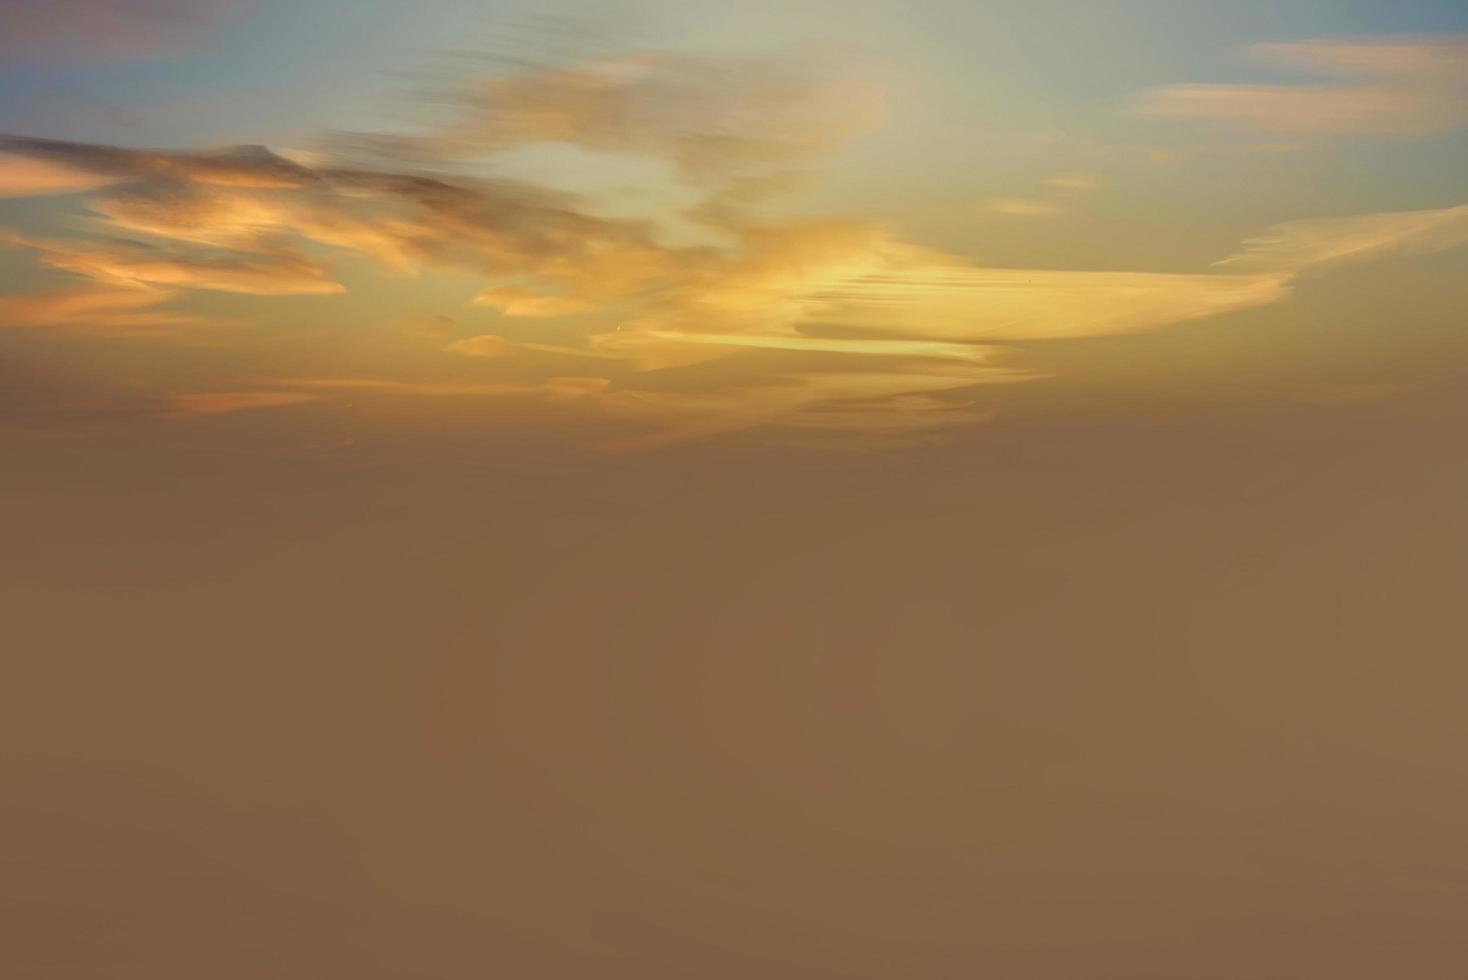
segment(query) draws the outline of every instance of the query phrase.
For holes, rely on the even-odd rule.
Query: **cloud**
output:
[[[496,304],[512,315],[547,316],[583,311],[587,302],[644,288],[668,271],[675,252],[656,244],[645,222],[600,218],[579,208],[573,197],[514,181],[461,178],[324,165],[314,169],[257,147],[204,153],[136,150],[11,137],[0,141],[9,153],[124,182],[90,202],[92,208],[114,232],[175,242],[185,251],[157,259],[188,267],[186,273],[158,266],[160,275],[199,273],[202,281],[240,284],[251,270],[269,271],[264,263],[249,256],[264,256],[279,275],[279,291],[337,291],[316,266],[299,257],[302,244],[318,245],[365,254],[396,272],[413,273],[426,266],[465,268],[495,278],[535,278],[548,288],[505,287],[486,291],[483,303]],[[265,291],[267,285],[257,282],[250,291]]]
[[[1066,175],[1050,178],[1044,182],[1048,186],[1060,191],[1073,192],[1096,190],[1104,186],[1103,182],[1098,178],[1082,175]]]
[[[1217,263],[1220,268],[1261,273],[1302,270],[1336,263],[1378,258],[1390,254],[1422,254],[1443,250],[1468,242],[1468,204],[1442,209],[1299,220],[1273,226],[1258,236],[1244,241],[1244,250]]]
[[[268,408],[281,407],[319,401],[323,396],[317,393],[301,392],[277,392],[243,391],[176,395],[167,400],[164,414],[185,416],[200,415],[213,415]]]
[[[107,240],[84,243],[29,239],[0,233],[0,242],[37,250],[40,264],[106,283],[137,286],[157,285],[259,295],[333,294],[343,292],[344,287],[328,278],[323,268],[297,255],[279,254],[265,258],[255,257],[194,258],[171,256],[145,243],[121,240]]]
[[[359,391],[377,394],[421,395],[435,397],[486,397],[495,398],[540,397],[556,400],[573,400],[597,394],[605,390],[611,383],[608,379],[593,377],[555,377],[532,383],[483,383],[448,381],[407,381],[384,378],[327,378],[284,378],[275,383],[288,387],[319,389],[325,391]]]
[[[690,332],[654,331],[646,335],[650,340],[686,344],[705,344],[756,349],[796,351],[960,361],[975,364],[987,364],[1008,350],[1004,348],[932,341],[818,337],[812,336],[773,336],[738,334],[714,334]]]
[[[5,0],[3,29],[0,33],[0,51],[12,56],[44,58],[59,55],[126,58],[151,58],[181,53],[199,45],[230,17],[252,8],[253,0]]]
[[[186,419],[308,403],[320,400],[324,396],[311,392],[235,391],[160,395],[93,377],[79,376],[74,372],[40,362],[19,367],[13,364],[0,369],[0,425],[43,430],[73,430],[107,424]]]
[[[920,439],[988,416],[964,391],[1038,379],[996,344],[1136,333],[1283,301],[1301,271],[1352,257],[1442,247],[1463,239],[1463,209],[1297,222],[1271,229],[1209,273],[986,268],[903,239],[869,221],[764,218],[759,207],[809,177],[808,167],[868,123],[878,98],[816,68],[771,70],[657,55],[490,78],[454,102],[461,119],[395,140],[350,140],[305,154],[245,146],[215,150],[148,150],[16,137],[0,137],[0,150],[19,163],[10,186],[38,193],[50,186],[85,190],[84,204],[104,233],[82,241],[12,240],[36,250],[40,264],[86,284],[0,301],[1,322],[140,331],[178,330],[197,321],[158,308],[194,289],[273,295],[340,293],[321,256],[349,252],[395,277],[441,268],[481,277],[474,303],[520,318],[594,317],[577,338],[577,323],[556,324],[549,343],[484,334],[449,341],[446,317],[424,324],[447,355],[508,359],[527,350],[579,356],[594,363],[585,376],[502,381],[436,377],[312,377],[274,382],[268,395],[514,398],[564,403],[644,430],[613,444],[643,447],[754,429],[828,433],[843,439]],[[693,242],[667,236],[652,218],[607,216],[594,200],[521,180],[465,176],[456,165],[470,159],[492,173],[495,153],[552,139],[567,140],[591,152],[645,155],[702,199],[687,212],[707,225]],[[1053,216],[1098,182],[1070,173],[1038,182],[1036,197],[990,199],[989,206],[1016,216]],[[192,403],[196,408],[265,405],[245,389]],[[691,370],[652,381],[636,373],[677,367]],[[838,93],[860,91],[854,107],[831,107]],[[484,367],[442,358],[456,372]]]
[[[444,348],[445,351],[477,357],[501,357],[510,355],[516,348],[502,336],[487,334],[468,337],[449,344]]]
[[[89,172],[62,162],[5,153],[0,153],[0,197],[36,197],[79,193],[97,189],[114,182],[114,178]]]
[[[155,309],[176,297],[175,291],[152,288],[105,287],[88,284],[29,294],[0,294],[0,327],[24,327],[92,329],[132,336],[173,336],[183,329],[205,325],[214,322],[205,318]]]
[[[596,308],[594,304],[567,297],[541,294],[517,286],[503,285],[490,288],[478,294],[473,300],[474,304],[491,307],[510,317],[550,318],[568,316],[588,312]]]
[[[788,431],[820,431],[845,435],[859,444],[874,436],[885,442],[918,440],[937,430],[983,420],[989,416],[966,401],[938,399],[932,395],[990,382],[1027,380],[1034,375],[975,364],[931,367],[924,373],[909,373],[897,365],[886,371],[790,372],[756,383],[708,388],[641,390],[615,387],[608,379],[588,376],[554,377],[538,382],[473,383],[436,381],[404,381],[387,378],[283,378],[273,383],[293,389],[413,396],[541,400],[579,405],[595,416],[629,421],[649,431],[601,440],[596,447],[608,451],[644,451],[720,435],[763,428]]]
[[[97,144],[47,139],[0,133],[0,151],[22,159],[47,162],[54,166],[81,172],[106,181],[159,181],[173,183],[195,183],[228,187],[283,188],[307,186],[320,180],[315,172],[261,146],[245,145],[206,151],[179,151],[126,148]]]
[[[805,313],[809,320],[892,334],[969,341],[1062,339],[1133,333],[1276,302],[1288,295],[1288,277],[1276,274],[1228,275],[969,268],[956,265],[901,269],[862,276],[811,296]]]
[[[937,430],[984,420],[989,413],[974,410],[970,402],[940,400],[931,394],[970,387],[984,379],[963,372],[914,374],[894,370],[886,372],[806,372],[784,375],[759,384],[694,391],[617,391],[604,400],[603,406],[610,414],[656,426],[653,432],[604,440],[599,447],[611,451],[643,451],[738,432],[764,428],[848,434],[863,443],[877,437],[884,443],[919,441]]]
[[[1295,393],[1295,400],[1304,404],[1328,408],[1342,408],[1373,404],[1398,396],[1405,390],[1403,385],[1391,382],[1326,382],[1306,387]]]
[[[1317,74],[1344,76],[1348,81],[1318,84],[1178,84],[1144,93],[1133,108],[1139,113],[1156,117],[1210,120],[1275,133],[1418,136],[1449,131],[1468,123],[1468,37],[1446,36],[1380,38],[1357,42],[1320,40],[1254,45],[1250,54]]]
[[[548,67],[486,78],[450,97],[458,113],[450,123],[413,135],[363,135],[352,140],[352,146],[410,162],[479,156],[525,145],[563,143],[601,152],[652,157],[672,163],[684,179],[709,186],[754,174],[783,171],[822,158],[879,122],[887,110],[883,89],[866,71],[808,60],[695,57],[665,52],[651,52],[566,67]]]
[[[987,210],[999,214],[1022,217],[1055,217],[1063,214],[1068,210],[1066,206],[1057,202],[1036,198],[1000,197],[985,198],[981,203]]]

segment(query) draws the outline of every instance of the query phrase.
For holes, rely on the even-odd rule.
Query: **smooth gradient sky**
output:
[[[470,977],[1111,980],[1457,980],[1467,959],[1462,586],[1468,579],[1468,336],[1468,9],[1448,2],[1030,2],[472,3],[467,0],[0,0],[0,773],[0,973],[39,980]]]

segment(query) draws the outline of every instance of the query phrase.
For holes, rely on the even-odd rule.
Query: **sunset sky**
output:
[[[0,0],[0,660],[5,664],[0,825],[0,973],[26,980],[320,978],[1223,980],[1457,980],[1468,960],[1463,587],[1468,578],[1468,7],[1448,0],[753,0],[747,4],[397,0]]]

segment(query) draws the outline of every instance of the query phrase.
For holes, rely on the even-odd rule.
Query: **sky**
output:
[[[1468,875],[1460,586],[1468,572],[1468,468],[1458,447],[1468,415],[1468,9],[1450,2],[1117,0],[792,0],[743,4],[334,0],[5,0],[0,6],[0,773],[0,963],[25,978],[799,978],[1335,980],[1458,978]]]

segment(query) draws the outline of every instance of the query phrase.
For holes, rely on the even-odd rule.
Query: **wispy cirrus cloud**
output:
[[[1242,251],[1217,263],[1219,268],[1264,274],[1275,272],[1295,272],[1336,263],[1367,260],[1394,254],[1424,254],[1468,243],[1468,204],[1449,208],[1308,219],[1279,224],[1244,242]]]
[[[1191,83],[1166,86],[1146,93],[1133,105],[1137,113],[1157,117],[1213,121],[1267,132],[1312,135],[1357,135],[1408,136],[1444,132],[1468,124],[1468,36],[1426,37],[1379,37],[1357,41],[1313,40],[1253,45],[1247,52],[1255,58],[1281,63],[1312,74],[1341,77],[1341,81],[1304,84]]]

